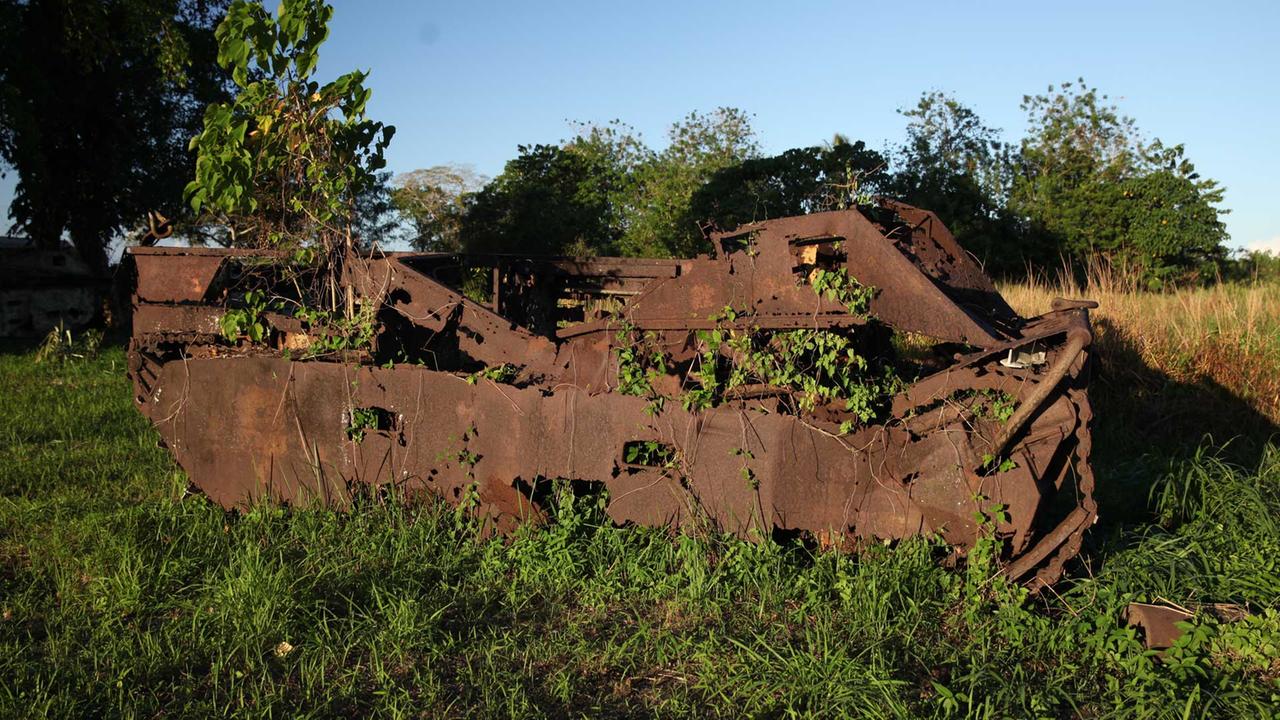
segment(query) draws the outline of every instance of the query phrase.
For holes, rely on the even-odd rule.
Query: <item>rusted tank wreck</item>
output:
[[[359,489],[391,483],[469,504],[496,529],[542,516],[551,478],[607,490],[607,513],[616,522],[677,528],[698,522],[745,536],[799,534],[823,545],[845,546],[937,533],[962,554],[989,526],[1006,539],[1006,573],[1037,587],[1055,581],[1095,517],[1086,388],[1091,335],[1087,302],[1060,300],[1044,316],[1018,317],[933,213],[883,199],[873,206],[766,221],[710,235],[715,251],[694,259],[558,258],[392,253],[348,259],[344,272],[357,309],[370,318],[368,343],[356,349],[323,344],[300,314],[261,299],[290,296],[286,283],[261,272],[263,252],[137,247],[130,256],[136,270],[130,368],[137,406],[149,417],[194,484],[227,508],[258,500],[343,504]],[[226,337],[224,317],[235,309],[258,324],[254,341]]]

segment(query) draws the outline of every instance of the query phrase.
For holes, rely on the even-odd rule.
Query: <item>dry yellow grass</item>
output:
[[[1110,391],[1125,392],[1130,383],[1135,391],[1163,395],[1161,385],[1177,383],[1222,389],[1274,424],[1280,424],[1280,283],[1227,284],[1157,293],[1138,291],[1133,283],[1096,267],[1083,284],[1069,278],[1001,284],[1000,291],[1015,309],[1025,316],[1046,312],[1053,297],[1095,299],[1100,305],[1092,314],[1097,335],[1095,347],[1101,370]],[[1209,407],[1198,409],[1192,405],[1179,411],[1192,414],[1205,413],[1205,421],[1228,418],[1214,417]],[[1233,428],[1205,428],[1218,434],[1230,434]]]

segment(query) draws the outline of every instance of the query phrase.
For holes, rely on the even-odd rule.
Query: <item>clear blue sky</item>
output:
[[[666,126],[686,113],[726,105],[748,110],[766,152],[819,143],[838,131],[878,149],[901,140],[904,122],[896,112],[930,88],[950,91],[1013,141],[1023,134],[1022,96],[1079,76],[1111,96],[1148,136],[1184,145],[1200,172],[1225,184],[1232,245],[1280,243],[1280,214],[1275,207],[1280,145],[1280,2],[1085,2],[1059,3],[931,2],[895,3],[824,2],[416,2],[409,0],[334,0],[336,11],[330,39],[322,50],[321,78],[354,68],[371,69],[371,116],[398,127],[388,158],[396,173],[442,163],[466,163],[494,176],[521,143],[554,142],[571,134],[566,120],[604,122],[616,117],[636,127],[652,145],[661,146]],[[12,176],[0,196],[7,202]]]

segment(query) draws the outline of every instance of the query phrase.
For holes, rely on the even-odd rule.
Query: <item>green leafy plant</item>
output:
[[[701,350],[694,375],[698,384],[681,395],[685,410],[696,411],[716,405],[728,392],[747,385],[761,385],[788,390],[797,410],[812,410],[818,403],[840,403],[862,423],[869,422],[879,414],[886,398],[902,386],[891,367],[876,368],[857,351],[856,336],[830,330],[806,329],[764,333],[757,329],[732,327],[741,316],[730,307],[710,319],[718,323],[716,328],[695,333]]]
[[[315,271],[305,277],[312,281],[305,304],[324,303],[335,312],[341,304],[337,287],[341,262],[356,247],[353,234],[360,197],[378,184],[376,172],[385,165],[384,152],[395,130],[365,117],[371,91],[365,87],[366,72],[350,72],[322,85],[313,79],[320,45],[328,36],[333,9],[321,0],[283,0],[274,18],[259,3],[236,0],[217,29],[218,61],[232,76],[237,91],[232,101],[212,103],[205,111],[202,130],[189,143],[196,156],[196,174],[184,192],[193,209],[208,221],[228,227],[233,245],[282,250],[294,262],[304,262]],[[355,313],[352,288],[345,288],[345,316],[349,321]]]
[[[870,303],[877,293],[875,288],[863,285],[850,275],[845,267],[832,270],[819,268],[813,271],[810,281],[815,293],[845,306],[851,314],[865,318],[869,314]]]
[[[669,445],[655,441],[634,441],[624,445],[624,463],[654,467],[673,467],[676,459],[676,450]]]
[[[474,477],[474,468],[482,457],[468,448],[467,443],[477,435],[477,428],[473,425],[462,434],[460,439],[449,438],[450,442],[460,442],[461,446],[457,451],[443,451],[437,454],[436,459],[443,462],[456,462],[466,469],[467,477]]]
[[[366,431],[379,429],[379,419],[377,410],[373,408],[352,408],[349,413],[349,419],[346,429],[348,439],[357,443],[363,442]]]
[[[733,456],[742,458],[742,465],[738,473],[752,490],[759,490],[759,481],[754,471],[749,467],[749,461],[754,460],[755,456],[751,451],[741,448],[735,448],[729,453]]]
[[[490,366],[467,376],[466,383],[474,385],[481,379],[485,379],[497,383],[508,384],[515,380],[517,373],[517,367],[508,363],[495,366]]]
[[[203,131],[190,142],[197,155],[197,173],[185,191],[194,209],[219,213],[240,232],[237,237],[262,246],[289,246],[311,241],[326,245],[326,236],[348,232],[356,195],[375,181],[373,173],[384,166],[383,152],[395,130],[365,118],[371,91],[364,87],[366,72],[351,72],[323,85],[311,79],[317,65],[319,45],[327,38],[333,8],[320,0],[283,0],[275,19],[258,3],[237,0],[217,30],[219,64],[230,72],[239,92],[231,103],[214,103],[206,110]]]
[[[694,413],[716,406],[740,387],[759,384],[782,392],[792,410],[811,410],[819,404],[839,403],[855,418],[842,423],[841,432],[849,432],[858,424],[870,422],[884,411],[888,397],[902,388],[904,384],[889,365],[875,366],[858,352],[856,335],[831,330],[813,329],[765,332],[740,322],[747,316],[728,306],[709,318],[716,326],[693,333],[699,352],[689,369],[679,399],[684,410]],[[652,337],[638,335],[629,326],[617,334],[615,352],[619,360],[619,391],[651,398],[656,405],[662,399],[653,389],[653,378],[667,371],[666,357],[651,347]]]
[[[455,460],[470,470],[478,463],[480,456],[466,448],[463,448],[456,453]]]
[[[264,291],[255,289],[247,291],[244,296],[244,307],[227,310],[219,320],[219,327],[224,338],[231,341],[237,341],[243,337],[254,343],[260,343],[265,340],[268,332],[268,325],[261,316],[268,306]]]
[[[986,453],[982,456],[981,465],[979,469],[982,474],[993,474],[1007,472],[1017,468],[1018,464],[1011,457],[1000,458],[990,453]]]
[[[1014,413],[1018,404],[1016,398],[1005,391],[992,389],[984,389],[976,391],[963,391],[962,399],[976,398],[971,408],[975,416],[985,418],[992,418],[999,422],[1006,422]]]
[[[325,355],[347,351],[366,351],[372,348],[378,328],[375,315],[376,307],[370,303],[358,305],[355,313],[349,318],[327,310],[321,310],[303,306],[295,309],[295,316],[304,321],[311,332],[311,341],[302,354],[302,359],[309,359]]]
[[[661,411],[665,399],[656,392],[653,386],[653,380],[667,373],[668,369],[665,353],[651,347],[654,339],[652,334],[646,334],[637,340],[635,327],[625,322],[615,335],[614,353],[618,364],[618,391],[623,394],[649,398],[649,403],[646,407],[646,412],[651,415]]]

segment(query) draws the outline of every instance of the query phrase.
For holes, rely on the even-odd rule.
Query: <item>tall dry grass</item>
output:
[[[1233,398],[1275,424],[1280,425],[1280,283],[1221,283],[1208,287],[1156,292],[1139,291],[1138,281],[1099,264],[1089,268],[1083,283],[1064,271],[1054,280],[1033,277],[1023,282],[1001,284],[1000,292],[1021,315],[1036,315],[1047,311],[1053,297],[1092,299],[1100,303],[1092,313],[1096,333],[1095,348],[1104,380],[1110,392],[1167,396],[1170,384],[1227,391],[1219,395]],[[1213,407],[1198,407],[1196,393],[1187,393],[1186,402],[1175,412],[1205,416],[1206,431],[1229,436],[1235,429],[1208,426],[1214,418],[1227,422],[1230,418],[1212,417]]]

